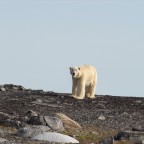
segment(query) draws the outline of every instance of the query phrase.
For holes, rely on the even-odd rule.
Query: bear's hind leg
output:
[[[87,97],[92,99],[95,98],[95,93],[96,85],[94,84],[90,86],[89,89],[89,94],[88,92]]]
[[[86,86],[85,91],[85,96],[88,97],[90,96],[90,86]]]

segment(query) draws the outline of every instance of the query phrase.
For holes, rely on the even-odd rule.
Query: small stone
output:
[[[142,102],[141,100],[136,100],[135,102],[139,104],[143,103]]]
[[[36,102],[41,103],[42,103],[42,100],[40,99],[36,99]]]
[[[105,109],[105,106],[102,104],[98,104],[97,107],[99,109]]]
[[[20,86],[19,89],[23,91],[27,90],[22,86]]]
[[[100,120],[105,120],[105,117],[102,115],[97,118]]]
[[[122,115],[128,115],[128,113],[127,112],[123,112]]]
[[[2,87],[1,89],[0,87],[0,91],[1,91],[5,92],[6,90],[6,89]]]
[[[100,143],[101,144],[113,144],[114,140],[113,141],[113,137],[106,137],[108,138],[104,138]]]
[[[0,143],[4,143],[9,141],[3,138],[0,138]]]
[[[30,110],[25,114],[27,117],[36,116],[40,115],[36,112],[31,110]]]
[[[14,85],[13,90],[19,90],[19,88],[15,86]]]

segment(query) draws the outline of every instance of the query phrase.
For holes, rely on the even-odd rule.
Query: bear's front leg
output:
[[[77,94],[76,98],[79,99],[84,99],[85,97],[85,83],[84,82],[79,82],[81,83],[78,83],[77,89],[77,93],[76,96]]]
[[[76,93],[77,89],[76,81],[77,80],[73,79],[72,90],[72,96],[75,97],[76,97]]]

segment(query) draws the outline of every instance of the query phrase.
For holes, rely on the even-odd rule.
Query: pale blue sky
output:
[[[1,63],[0,72],[1,77],[0,80],[0,84],[10,83],[22,85],[27,88],[38,89],[43,89],[47,91],[64,92],[71,92],[71,77],[69,71],[69,67],[72,66],[86,64],[92,64],[97,68],[98,74],[97,94],[105,94],[127,96],[144,96],[144,46],[144,0],[0,0],[0,59]]]

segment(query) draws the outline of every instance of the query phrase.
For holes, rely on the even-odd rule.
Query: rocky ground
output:
[[[22,117],[30,110],[34,111],[44,116],[56,116],[56,113],[62,113],[64,114],[81,125],[83,129],[81,132],[67,131],[62,132],[75,137],[82,143],[98,143],[101,139],[115,134],[119,131],[123,131],[128,130],[129,132],[132,128],[137,127],[143,129],[144,127],[144,98],[136,97],[127,97],[104,95],[97,95],[95,99],[89,99],[79,100],[72,98],[70,94],[50,92],[50,91],[46,92],[42,90],[36,90],[26,89],[22,86],[8,85],[2,85],[0,88],[0,112],[6,113],[12,115],[18,115]],[[15,131],[13,127],[11,128],[4,125],[2,121],[0,121],[1,130],[5,126],[9,132],[9,137],[5,135],[0,132],[0,138],[5,138],[9,140],[14,140],[16,136],[10,135],[11,131]],[[18,137],[19,143],[28,143],[28,139],[20,139]],[[37,141],[33,143],[38,143]],[[93,134],[94,138],[92,136]],[[104,143],[107,144],[109,143]]]

